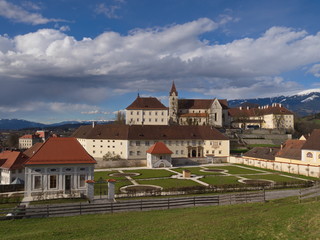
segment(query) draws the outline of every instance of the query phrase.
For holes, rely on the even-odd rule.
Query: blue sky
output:
[[[228,99],[261,97],[288,94],[314,88],[320,88],[320,18],[318,13],[320,2],[316,0],[247,1],[207,0],[58,0],[35,1],[16,0],[0,0],[0,118],[18,118],[48,123],[69,120],[104,120],[113,119],[115,111],[125,109],[136,97],[138,92],[143,96],[156,96],[166,105],[171,84],[174,80],[180,96],[186,98],[221,98]]]

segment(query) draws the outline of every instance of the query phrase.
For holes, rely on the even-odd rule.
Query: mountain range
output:
[[[0,119],[0,130],[17,130],[34,128],[41,129],[47,129],[59,127],[60,128],[76,128],[80,126],[81,125],[85,125],[92,124],[92,121],[65,121],[57,123],[49,124],[45,124],[19,119]],[[104,123],[108,123],[111,121],[94,121],[101,124]]]
[[[267,98],[244,99],[237,99],[228,101],[230,107],[238,107],[245,103],[249,103],[258,104],[261,106],[268,105],[272,105],[272,103],[279,103],[288,109],[292,111],[301,117],[313,114],[320,112],[320,89],[312,89],[304,91],[288,96],[266,97]]]
[[[288,96],[282,96],[261,98],[249,99],[241,99],[229,100],[228,103],[230,108],[234,107],[238,107],[244,104],[248,103],[257,104],[261,106],[266,105],[272,105],[272,103],[279,103],[283,105],[283,106],[297,114],[297,115],[302,117],[320,112],[320,89],[312,89],[304,91]],[[80,125],[91,124],[93,121],[66,121],[57,123],[49,124],[45,124],[18,119],[0,119],[0,130],[18,130],[28,128],[36,128],[41,129],[46,128],[61,127],[65,126],[69,127],[77,127]],[[103,121],[97,121],[97,123],[107,123],[109,122]]]

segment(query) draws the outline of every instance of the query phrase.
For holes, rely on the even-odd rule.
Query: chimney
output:
[[[239,109],[242,110],[242,107],[240,105]]]
[[[92,122],[92,128],[96,127],[95,126],[95,122],[93,120]]]
[[[247,110],[249,110],[249,106],[247,106]]]

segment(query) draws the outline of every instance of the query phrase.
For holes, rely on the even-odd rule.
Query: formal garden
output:
[[[144,192],[150,195],[165,195],[184,194],[203,193],[207,192],[242,191],[252,190],[265,188],[266,189],[297,187],[308,187],[316,178],[309,177],[262,169],[242,165],[230,164],[217,165],[181,167],[166,169],[131,169],[103,171],[95,171],[95,178],[96,183],[95,188],[95,195],[105,195],[107,190],[101,186],[106,183],[106,179],[116,179],[115,185],[117,197],[120,197],[124,195],[140,193]],[[184,170],[190,173],[190,177],[183,177]]]

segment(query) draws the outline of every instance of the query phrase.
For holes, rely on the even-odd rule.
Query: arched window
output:
[[[312,158],[313,156],[314,155],[310,152],[308,152],[307,155],[308,158]]]

